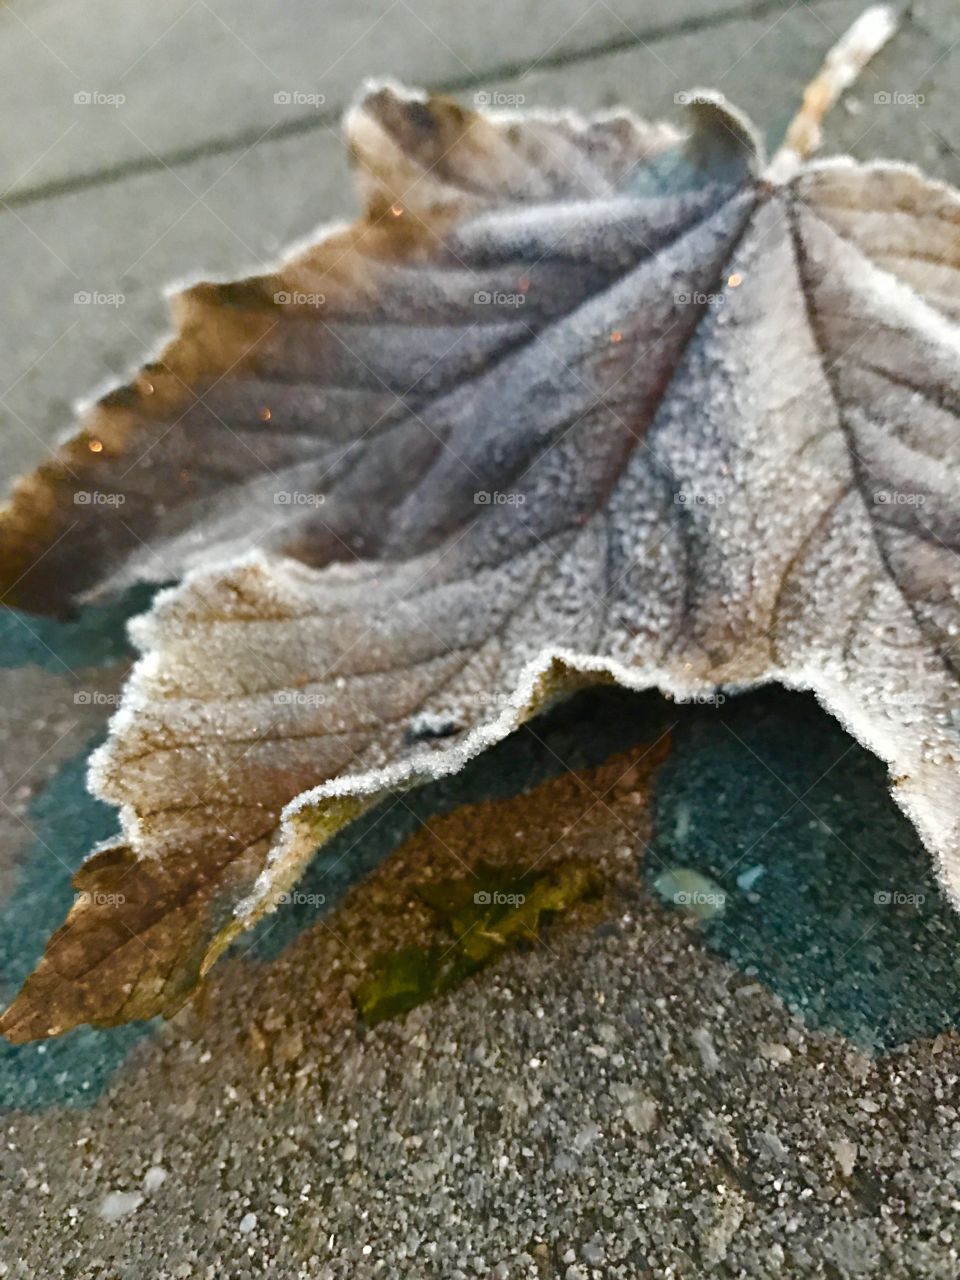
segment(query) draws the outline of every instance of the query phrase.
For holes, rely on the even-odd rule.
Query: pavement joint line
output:
[[[698,33],[739,21],[750,21],[780,12],[783,0],[758,0],[754,4],[690,18],[607,39],[579,49],[561,50],[539,61],[536,57],[502,63],[474,74],[448,77],[421,86],[436,93],[456,93],[495,81],[525,76],[533,68],[538,72],[583,64],[634,48],[642,48],[664,40]],[[0,210],[10,210],[130,179],[256,146],[263,132],[259,124],[235,134],[224,134],[193,145],[145,157],[131,157],[108,167],[48,181],[22,190],[12,189],[0,194]],[[330,111],[316,112],[274,125],[268,143],[275,143],[312,132],[321,127],[336,128],[350,102],[346,100],[332,105]],[[829,0],[808,0],[804,7],[811,9]]]

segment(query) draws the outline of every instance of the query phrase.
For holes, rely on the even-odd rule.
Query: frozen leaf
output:
[[[903,165],[806,160],[825,108],[892,30],[886,10],[870,10],[836,49],[769,166],[749,123],[713,95],[694,93],[689,136],[618,115],[594,121],[471,113],[446,100],[376,89],[347,119],[366,212],[266,278],[193,288],[177,304],[181,331],[157,362],[98,406],[58,459],[21,483],[3,517],[2,578],[9,601],[54,611],[135,580],[187,576],[132,627],[143,654],[91,773],[95,793],[121,806],[125,846],[99,853],[80,873],[80,900],[0,1026],[14,1040],[169,1010],[182,1001],[233,937],[273,907],[321,843],[385,792],[454,770],[574,684],[606,678],[684,698],[774,681],[810,690],[891,768],[894,794],[933,851],[953,898],[960,892],[957,651],[960,196]]]

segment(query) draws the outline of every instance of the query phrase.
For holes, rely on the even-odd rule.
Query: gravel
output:
[[[2,1157],[0,1257],[7,1277],[211,1277],[334,1280],[374,1277],[623,1280],[636,1277],[911,1277],[954,1280],[958,1274],[960,1038],[950,1030],[878,1056],[800,1018],[774,993],[704,945],[704,925],[658,900],[637,873],[649,829],[644,768],[621,756],[603,768],[542,783],[527,796],[470,805],[431,822],[270,963],[236,957],[225,962],[207,999],[137,1047],[110,1089],[91,1108],[11,1116]],[[447,997],[365,1033],[348,996],[375,952],[427,933],[409,891],[426,877],[449,875],[451,855],[515,856],[518,841],[557,857],[592,856],[605,875],[609,891],[545,933],[543,945],[505,959]]]

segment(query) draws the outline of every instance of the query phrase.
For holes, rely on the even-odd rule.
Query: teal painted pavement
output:
[[[887,791],[884,765],[857,745],[808,697],[772,689],[714,707],[691,708],[681,721],[657,788],[655,858],[646,862],[652,879],[667,865],[693,868],[718,883],[725,895],[725,909],[699,926],[708,945],[773,989],[810,1024],[836,1028],[864,1049],[880,1050],[957,1025],[960,1008],[960,919],[937,886],[930,857]]]

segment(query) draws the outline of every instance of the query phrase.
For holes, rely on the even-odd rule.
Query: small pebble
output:
[[[149,1194],[157,1190],[165,1181],[167,1177],[167,1171],[161,1166],[150,1166],[145,1175],[143,1181],[143,1191]]]
[[[706,1027],[699,1027],[692,1032],[691,1037],[700,1054],[704,1069],[709,1072],[713,1072],[717,1070],[720,1061],[709,1032]]]
[[[761,864],[757,864],[746,869],[739,874],[736,879],[737,886],[743,891],[748,892],[753,889],[758,880],[765,874],[766,868]]]
[[[858,1149],[857,1145],[846,1139],[838,1139],[831,1144],[834,1155],[844,1177],[850,1177],[855,1166]]]
[[[789,1063],[792,1059],[792,1053],[788,1046],[781,1043],[767,1042],[760,1045],[761,1055],[770,1061],[784,1064]]]
[[[109,1193],[103,1198],[98,1209],[99,1216],[109,1222],[115,1221],[135,1211],[143,1203],[144,1197],[142,1193],[138,1191],[127,1192],[119,1191],[114,1191]]]

